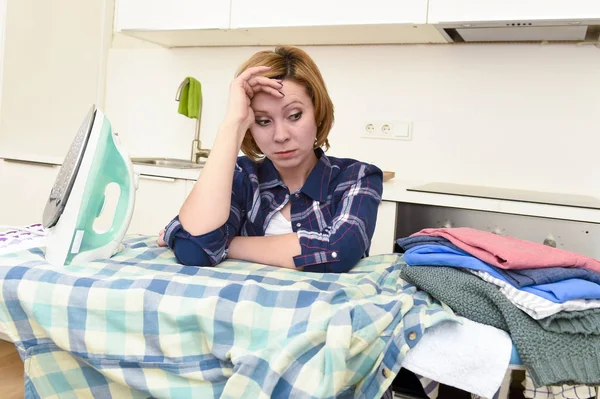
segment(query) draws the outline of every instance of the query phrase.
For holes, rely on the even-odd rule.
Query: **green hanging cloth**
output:
[[[178,113],[197,120],[201,112],[202,100],[202,92],[201,83],[193,77],[187,77],[189,82],[183,87],[181,94],[178,109]]]

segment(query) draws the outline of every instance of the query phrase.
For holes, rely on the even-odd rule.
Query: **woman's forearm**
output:
[[[193,235],[201,235],[212,231],[222,226],[227,220],[230,214],[231,196],[235,164],[239,153],[244,131],[240,132],[241,126],[234,122],[225,121],[222,125],[217,136],[209,157],[193,189],[185,201],[179,213],[179,219],[184,229]]]
[[[250,261],[252,262],[293,269],[301,270],[301,268],[296,268],[292,258],[301,254],[301,249],[298,237],[296,233],[291,233],[274,236],[261,236],[249,237],[239,236],[234,238],[229,246],[228,258]]]

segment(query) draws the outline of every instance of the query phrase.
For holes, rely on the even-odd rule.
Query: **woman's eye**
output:
[[[265,119],[261,119],[259,120],[255,120],[255,123],[259,125],[260,126],[266,126],[269,122],[269,120]]]
[[[291,119],[295,121],[295,120],[299,120],[301,117],[302,116],[302,112],[297,112],[299,113],[296,113],[290,116]]]

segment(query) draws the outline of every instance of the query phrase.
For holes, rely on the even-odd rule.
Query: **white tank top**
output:
[[[291,233],[293,232],[291,221],[287,220],[280,211],[277,211],[272,217],[265,231],[265,236],[279,235]]]

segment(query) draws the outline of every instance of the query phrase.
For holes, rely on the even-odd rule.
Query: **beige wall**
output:
[[[418,45],[305,47],[321,67],[336,107],[336,123],[331,135],[331,154],[357,158],[375,163],[384,169],[396,171],[396,178],[425,181],[442,181],[596,195],[600,194],[600,49],[593,46],[559,45],[514,45]],[[259,48],[203,48],[165,49],[117,36],[109,55],[106,92],[106,112],[133,156],[188,157],[195,122],[178,114],[175,93],[180,81],[187,75],[193,76],[203,83],[204,103],[201,138],[206,146],[210,146],[225,110],[229,82],[239,64]],[[407,120],[414,123],[412,141],[369,140],[360,137],[367,120]]]

